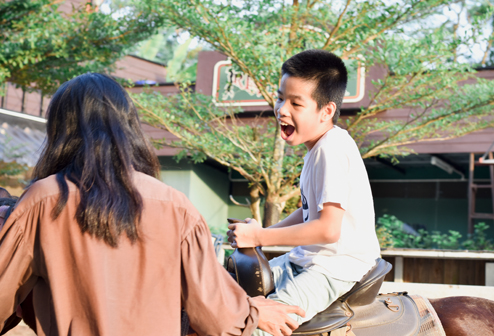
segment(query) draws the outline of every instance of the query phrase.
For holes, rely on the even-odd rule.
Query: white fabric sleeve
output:
[[[349,162],[348,157],[345,153],[338,151],[326,151],[323,147],[319,147],[315,153],[313,171],[313,175],[311,181],[312,187],[317,203],[317,211],[320,212],[323,208],[323,204],[328,202],[340,204],[343,209],[347,210],[348,199],[350,190],[349,171]]]

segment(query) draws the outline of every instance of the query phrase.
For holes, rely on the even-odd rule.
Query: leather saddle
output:
[[[321,312],[295,330],[292,335],[304,336],[309,335],[330,334],[334,336],[345,335],[349,336],[416,335],[444,335],[444,331],[438,333],[424,332],[424,324],[439,323],[441,322],[432,320],[434,313],[426,310],[419,311],[415,300],[406,293],[378,294],[385,276],[392,268],[391,264],[384,260],[379,258],[373,268],[348,292],[343,295],[325,310]],[[260,247],[254,248],[238,248],[227,260],[226,269],[247,293],[249,296],[268,295],[274,291],[274,283],[269,264]],[[429,303],[428,310],[433,309]]]

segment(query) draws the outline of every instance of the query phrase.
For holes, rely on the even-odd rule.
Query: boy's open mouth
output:
[[[281,122],[280,123],[281,131],[281,135],[284,140],[287,140],[293,133],[295,129],[294,126]]]

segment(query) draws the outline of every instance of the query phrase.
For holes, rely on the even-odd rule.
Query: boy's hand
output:
[[[228,240],[233,248],[257,247],[261,245],[260,240],[260,236],[263,229],[259,223],[255,219],[245,218],[245,224],[239,223],[228,224],[229,231],[227,232]]]
[[[259,328],[275,336],[287,335],[291,335],[293,330],[297,329],[299,327],[299,323],[286,314],[296,314],[303,317],[305,316],[305,312],[300,307],[288,305],[267,299],[261,296],[253,297],[252,299],[255,303],[259,311],[259,317],[258,328]]]

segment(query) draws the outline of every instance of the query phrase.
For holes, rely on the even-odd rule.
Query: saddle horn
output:
[[[261,295],[266,296],[274,291],[274,280],[270,268],[269,263],[262,251],[260,247],[253,247],[249,248],[237,248],[228,259],[227,262],[226,269],[246,292],[249,296],[253,297]],[[235,223],[245,223],[245,221],[233,218],[229,218],[228,221],[230,224]],[[242,265],[241,267],[237,267],[237,265]]]

